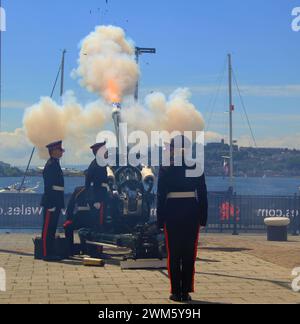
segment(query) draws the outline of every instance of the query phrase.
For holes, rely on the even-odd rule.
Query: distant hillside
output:
[[[245,177],[243,176],[256,177],[260,177],[264,176],[273,177],[300,177],[300,150],[295,150],[280,148],[256,148],[238,147],[237,144],[234,148],[234,172],[236,176]],[[206,174],[209,176],[220,176],[224,175],[224,156],[229,156],[229,146],[222,141],[221,143],[209,143],[205,148],[205,164]]]
[[[282,148],[264,148],[240,147],[236,144],[234,147],[234,172],[235,176],[242,177],[300,177],[300,151]],[[223,140],[218,143],[208,143],[205,147],[205,171],[207,176],[224,176],[224,157],[229,157],[229,145]],[[10,165],[0,161],[0,177],[16,177],[23,176],[23,172],[19,169]],[[65,176],[74,177],[85,175],[81,172],[88,166],[74,166],[63,169]],[[27,175],[30,176],[42,176],[42,169],[30,169]],[[160,148],[160,157],[162,154],[162,148]],[[149,149],[149,160],[151,160],[150,156],[151,152]]]
[[[19,169],[10,165],[0,161],[0,177],[18,177],[23,175],[22,171]]]

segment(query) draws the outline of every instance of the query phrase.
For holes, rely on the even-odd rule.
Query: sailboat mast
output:
[[[234,169],[233,166],[233,114],[234,108],[233,104],[232,87],[232,61],[231,54],[228,54],[228,58],[229,78],[229,126],[230,130],[229,134],[230,138],[230,185],[233,186]]]
[[[61,69],[61,80],[60,95],[62,98],[64,91],[64,76],[65,62],[65,58],[66,50],[63,50],[62,56]]]

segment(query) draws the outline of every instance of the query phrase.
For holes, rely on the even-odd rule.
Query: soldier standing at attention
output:
[[[59,161],[65,151],[62,147],[62,140],[48,145],[47,146],[50,157],[46,164],[43,172],[44,184],[44,194],[42,198],[41,206],[44,207],[44,219],[42,235],[43,249],[43,257],[44,261],[60,261],[61,259],[59,256],[55,255],[55,238],[59,217],[62,209],[65,207],[64,202],[64,179],[62,170]]]
[[[168,270],[171,283],[171,294],[170,299],[177,302],[188,302],[192,300],[189,293],[194,292],[195,263],[197,255],[199,232],[201,226],[205,228],[207,221],[208,208],[207,193],[207,189],[204,175],[197,177],[187,177],[186,172],[189,168],[183,161],[182,166],[174,166],[175,154],[175,144],[179,141],[175,139],[172,140],[170,148],[171,162],[170,167],[161,167],[159,175],[158,186],[158,196],[157,215],[159,228],[165,230],[166,239],[168,254]],[[180,140],[182,145],[179,149],[181,156],[184,148],[187,148],[187,144],[183,145],[183,143],[191,143],[184,137],[180,135]]]
[[[87,170],[85,186],[89,196],[88,201],[91,208],[92,217],[94,218],[94,224],[97,224],[101,230],[105,224],[105,217],[106,207],[108,192],[108,179],[107,170],[106,166],[100,166],[97,161],[97,155],[100,149],[101,149],[103,153],[103,157],[107,156],[106,142],[94,144],[91,148],[95,157],[96,157],[92,162]]]

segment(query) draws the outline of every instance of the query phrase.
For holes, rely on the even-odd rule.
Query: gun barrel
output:
[[[119,103],[113,103],[112,106],[113,107],[112,114],[112,118],[114,123],[117,140],[118,148],[120,145],[119,141],[120,137],[120,132],[121,114],[121,104]]]

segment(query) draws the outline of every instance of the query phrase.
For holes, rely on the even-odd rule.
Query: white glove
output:
[[[48,209],[48,211],[52,213],[56,211],[56,207],[55,207],[51,209]]]
[[[101,203],[95,203],[94,206],[95,209],[100,210],[101,206]]]

